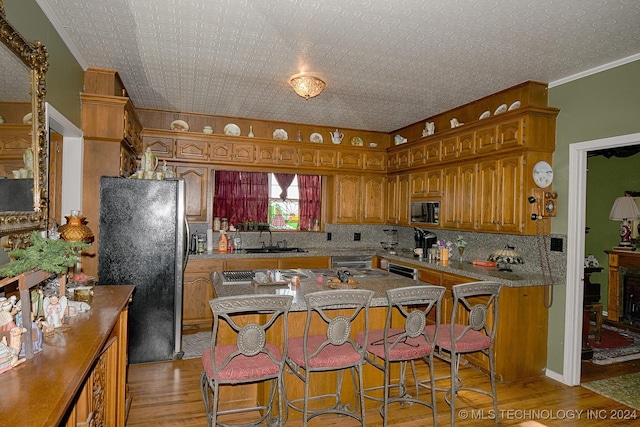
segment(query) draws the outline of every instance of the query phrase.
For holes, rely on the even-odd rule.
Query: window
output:
[[[314,175],[301,175],[281,173],[238,172],[234,171],[215,171],[214,216],[221,218],[228,218],[229,224],[240,226],[247,224],[269,224],[270,228],[280,230],[316,230],[320,218],[321,186],[321,177]]]
[[[299,196],[297,175],[293,175],[293,179],[286,190],[286,195],[283,201],[281,196],[285,194],[273,173],[269,173],[269,224],[272,229],[291,230],[297,230],[299,227]]]

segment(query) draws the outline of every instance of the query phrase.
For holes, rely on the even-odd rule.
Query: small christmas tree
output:
[[[10,252],[11,262],[0,269],[0,277],[16,276],[23,273],[36,269],[52,273],[60,274],[65,272],[78,261],[79,251],[90,246],[89,244],[81,242],[70,242],[60,239],[55,240],[42,237],[39,232],[33,231],[30,237],[32,245],[24,249],[17,249]]]

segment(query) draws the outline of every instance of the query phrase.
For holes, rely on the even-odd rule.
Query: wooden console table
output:
[[[604,251],[608,254],[609,260],[608,290],[607,319],[618,322],[623,313],[623,307],[620,271],[620,267],[633,267],[640,268],[640,253],[633,251]]]
[[[116,286],[95,286],[90,311],[66,319],[63,327],[56,329],[53,335],[44,338],[42,351],[29,360],[0,375],[0,388],[3,392],[0,402],[0,425],[13,426],[58,426],[105,425],[117,427],[124,427],[126,416],[126,386],[128,307],[134,287],[130,285]]]

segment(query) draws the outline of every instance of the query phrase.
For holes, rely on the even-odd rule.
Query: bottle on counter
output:
[[[213,231],[220,231],[221,227],[221,222],[219,217],[214,217],[213,224]]]
[[[242,241],[241,236],[237,228],[233,239],[234,243],[235,250],[241,250],[242,248]]]
[[[218,245],[218,252],[221,253],[227,253],[228,247],[228,240],[224,230],[220,230],[220,235]]]
[[[197,236],[197,253],[199,254],[203,254],[205,250],[206,242],[206,235],[200,232]]]
[[[222,218],[220,224],[220,229],[225,231],[225,232],[229,230],[229,226],[228,219],[226,218]]]

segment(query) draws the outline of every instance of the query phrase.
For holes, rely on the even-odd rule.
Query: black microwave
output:
[[[423,201],[419,202],[411,202],[410,221],[411,223],[432,224],[439,224],[440,208],[440,201]]]

